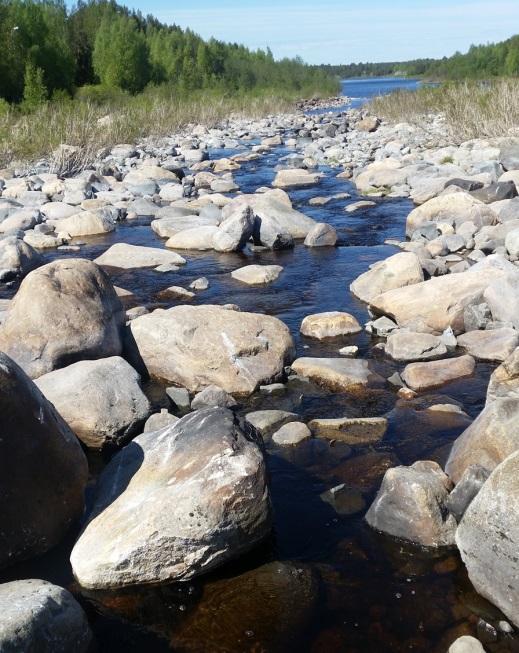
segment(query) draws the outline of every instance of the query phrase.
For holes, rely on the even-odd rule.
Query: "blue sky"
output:
[[[239,42],[253,48],[270,46],[276,57],[301,55],[309,63],[340,63],[364,61],[386,61],[449,55],[457,50],[464,51],[473,43],[485,43],[504,39],[519,31],[519,0],[413,0],[277,0],[189,0],[183,3],[164,0],[121,0],[121,3],[154,15],[162,21],[191,28],[205,38],[213,36],[222,40]]]

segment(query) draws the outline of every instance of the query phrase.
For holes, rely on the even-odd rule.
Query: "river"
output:
[[[386,438],[374,445],[351,447],[314,438],[288,449],[266,442],[275,523],[271,538],[250,556],[198,582],[97,594],[83,594],[74,582],[68,561],[75,534],[47,555],[4,572],[3,579],[43,578],[70,588],[87,610],[101,653],[126,653],[171,651],[205,653],[267,652],[272,653],[355,653],[444,652],[454,633],[475,632],[478,614],[493,614],[492,609],[473,591],[457,554],[451,551],[431,555],[373,532],[363,520],[365,509],[353,515],[338,515],[319,495],[342,482],[357,492],[368,507],[387,467],[427,459],[444,462],[450,445],[467,424],[454,417],[426,413],[421,409],[432,404],[459,402],[473,418],[482,408],[491,365],[479,364],[475,378],[451,384],[441,393],[425,395],[414,405],[397,401],[395,392],[374,389],[361,400],[292,382],[282,396],[255,395],[238,413],[270,407],[296,411],[305,421],[319,417],[389,416],[390,425]],[[276,315],[290,327],[300,356],[335,356],[340,346],[358,344],[361,357],[372,358],[385,373],[403,368],[377,356],[373,340],[365,333],[322,344],[299,335],[299,327],[305,315],[332,310],[349,311],[364,324],[369,318],[366,307],[348,291],[349,283],[372,263],[399,251],[383,242],[389,238],[404,238],[405,219],[413,205],[407,200],[376,199],[377,207],[367,212],[345,213],[345,204],[359,200],[353,183],[336,178],[337,170],[321,168],[325,176],[319,187],[289,192],[295,207],[319,221],[334,224],[340,237],[337,248],[306,248],[300,243],[292,250],[243,254],[185,253],[189,263],[178,272],[160,275],[153,271],[133,270],[114,275],[114,283],[135,293],[138,303],[157,304],[157,292],[171,284],[185,286],[202,275],[209,279],[210,289],[196,296],[195,303],[237,303],[242,309]],[[143,220],[123,223],[111,235],[88,238],[79,255],[93,259],[116,241],[163,247],[163,243]],[[290,151],[279,146],[257,160],[246,163],[233,175],[244,193],[272,183],[276,162]],[[282,264],[284,272],[276,282],[265,287],[246,287],[233,280],[228,272],[249,262]],[[416,80],[345,80],[342,91],[357,102],[397,87],[414,88]],[[323,206],[309,206],[311,196],[350,192],[351,200],[336,199]],[[146,389],[157,406],[167,406],[164,388],[150,383]],[[109,455],[90,455],[91,470],[100,470]],[[211,159],[234,154],[232,150],[212,150]],[[75,254],[51,251],[44,254],[47,260]],[[487,650],[505,651],[502,645]]]

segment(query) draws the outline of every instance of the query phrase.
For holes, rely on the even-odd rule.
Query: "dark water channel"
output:
[[[373,533],[363,520],[364,510],[353,516],[341,516],[319,498],[322,492],[341,483],[361,492],[368,506],[387,468],[399,463],[408,464],[418,459],[445,460],[451,442],[467,426],[467,420],[443,413],[429,413],[423,409],[435,403],[459,402],[472,417],[481,410],[491,366],[479,364],[474,378],[446,386],[440,393],[424,395],[414,402],[397,401],[396,393],[390,389],[371,391],[361,398],[329,393],[312,385],[292,382],[281,396],[254,395],[239,411],[242,415],[252,409],[275,408],[294,410],[306,420],[317,417],[390,415],[390,428],[385,438],[374,446],[352,447],[313,438],[295,447],[280,448],[268,441],[266,447],[274,513],[272,538],[249,556],[198,582],[84,595],[71,576],[68,559],[74,536],[44,557],[9,570],[3,580],[34,577],[47,579],[70,588],[87,610],[101,653],[177,652],[272,652],[351,653],[417,651],[445,651],[458,634],[476,634],[479,616],[494,622],[499,615],[473,592],[457,555],[451,551],[432,555]],[[371,349],[377,342],[366,334],[320,344],[299,335],[299,326],[305,315],[330,310],[350,311],[362,323],[370,319],[365,306],[351,295],[347,286],[372,263],[398,251],[383,243],[386,238],[403,238],[405,218],[412,206],[407,200],[377,200],[377,207],[348,215],[345,205],[358,199],[353,185],[335,178],[337,170],[323,169],[326,176],[318,187],[290,192],[295,206],[316,219],[334,224],[341,240],[336,248],[309,249],[300,244],[288,251],[221,255],[186,252],[187,265],[178,272],[161,274],[149,269],[113,273],[114,283],[135,293],[135,304],[157,304],[157,292],[173,284],[185,286],[202,275],[209,279],[210,289],[198,293],[194,303],[236,303],[244,310],[275,315],[290,326],[300,356],[337,356],[338,349],[347,344],[358,344],[361,357],[374,358],[385,377],[401,367],[390,363]],[[89,239],[78,255],[93,258],[118,241],[160,247],[164,244],[144,221],[124,222],[109,236]],[[250,192],[273,181],[275,162],[288,151],[280,147],[259,160],[244,164],[234,175],[243,192]],[[229,271],[252,262],[282,264],[284,270],[277,282],[265,287],[246,287],[230,277]],[[322,207],[308,206],[311,196],[350,192],[351,199],[334,200]],[[485,645],[489,651],[519,650],[513,638]],[[146,386],[156,406],[168,406],[163,387]],[[109,457],[89,454],[94,477]],[[50,251],[45,254],[46,260],[77,254]],[[214,151],[213,159],[233,152]]]

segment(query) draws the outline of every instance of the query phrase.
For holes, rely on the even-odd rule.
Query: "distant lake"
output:
[[[342,94],[353,99],[349,108],[357,108],[373,98],[380,95],[385,95],[397,90],[403,89],[408,90],[416,90],[421,85],[421,81],[417,79],[392,77],[388,78],[354,78],[341,81],[341,90]]]

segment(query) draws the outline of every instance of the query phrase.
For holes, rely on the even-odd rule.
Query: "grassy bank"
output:
[[[94,159],[100,148],[124,142],[133,142],[141,137],[169,135],[191,123],[213,126],[223,119],[234,115],[255,118],[274,113],[286,112],[294,109],[295,101],[301,98],[301,93],[260,90],[231,94],[207,90],[185,94],[159,87],[135,96],[118,93],[97,94],[89,93],[83,99],[65,100],[46,103],[25,115],[14,109],[9,109],[0,115],[0,167],[4,167],[15,161],[33,161],[52,152],[62,144],[80,146],[80,151],[69,160],[56,159],[53,164],[58,172],[67,172],[67,167],[80,168]],[[310,97],[317,89],[309,89],[303,94]]]
[[[471,81],[447,83],[437,88],[425,87],[415,92],[399,91],[389,95],[375,99],[371,104],[370,110],[380,116],[395,122],[406,121],[425,125],[425,115],[433,113],[440,113],[444,115],[448,126],[452,134],[453,141],[460,142],[474,138],[488,138],[516,134],[519,130],[519,78],[505,78],[486,83]]]

